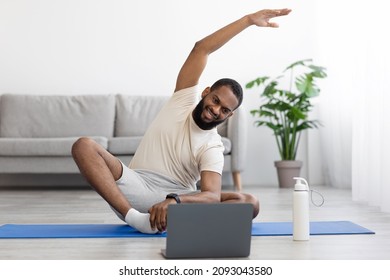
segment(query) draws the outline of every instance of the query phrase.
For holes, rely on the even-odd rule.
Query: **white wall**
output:
[[[0,93],[55,94],[98,94],[115,93],[157,95],[171,95],[177,74],[195,41],[247,13],[266,8],[292,8],[293,12],[287,17],[276,19],[280,26],[279,30],[252,27],[240,34],[210,58],[208,66],[201,81],[202,86],[210,85],[214,80],[223,77],[233,77],[243,84],[261,75],[276,75],[290,63],[303,58],[315,58],[315,1],[307,0],[296,1],[280,0],[249,1],[231,0],[165,0],[4,0],[0,0]],[[278,156],[273,136],[267,128],[255,128],[249,110],[260,104],[256,90],[247,90],[243,105],[248,109],[248,129],[249,133],[247,170],[243,173],[243,184],[277,185],[273,162]],[[309,141],[303,141],[298,158],[305,160],[304,176],[309,177],[313,184],[323,183],[317,143],[317,132],[309,132]],[[309,171],[307,162],[311,164]]]

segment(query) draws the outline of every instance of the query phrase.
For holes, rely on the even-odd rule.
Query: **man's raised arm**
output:
[[[217,50],[235,36],[251,25],[255,25],[261,27],[278,27],[278,23],[268,21],[272,18],[287,15],[292,11],[289,9],[267,9],[265,10],[261,10],[255,13],[247,15],[232,23],[222,28],[201,40],[195,43],[195,45],[182,67],[177,78],[175,91],[196,85],[199,81],[201,75],[206,66],[208,55]]]

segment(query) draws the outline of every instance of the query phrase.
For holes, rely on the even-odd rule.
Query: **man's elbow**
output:
[[[206,45],[204,41],[204,39],[197,41],[194,45],[192,50],[191,53],[196,53],[208,55],[209,53],[209,52]]]

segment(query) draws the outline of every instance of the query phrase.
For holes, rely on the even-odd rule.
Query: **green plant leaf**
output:
[[[252,82],[248,82],[246,85],[247,90],[248,89],[252,88],[255,84],[255,81],[250,81]]]
[[[313,78],[311,75],[307,74],[304,74],[296,78],[296,86],[298,90],[302,93],[306,93],[308,88],[310,87],[312,82]]]
[[[255,121],[254,123],[257,127],[265,125],[267,122],[263,121]]]
[[[272,81],[265,87],[263,92],[262,95],[263,96],[268,97],[268,98],[272,96],[273,95],[278,92],[276,89],[277,84],[278,86],[278,82],[274,80],[275,81]]]
[[[296,107],[292,107],[291,110],[292,116],[293,114],[293,119],[299,120],[300,119],[304,120],[305,118],[306,120],[307,115],[297,108]]]
[[[273,130],[274,130],[275,133],[278,133],[279,129],[280,131],[281,125],[274,124],[271,122],[265,122],[264,124],[266,125]]]
[[[293,63],[286,68],[283,72],[287,72],[286,71],[295,67],[299,65],[305,66],[306,64],[306,62],[310,62],[313,60],[311,59],[303,59],[305,60],[300,60],[296,62]]]
[[[277,118],[277,116],[275,116],[275,115],[272,111],[262,110],[261,110],[259,114],[259,116],[264,117],[262,116],[267,117],[273,117]]]
[[[317,128],[321,125],[319,121],[315,120],[308,120],[308,114],[311,110],[313,106],[310,101],[312,97],[318,96],[320,92],[319,88],[316,84],[317,80],[327,77],[326,68],[311,64],[312,59],[306,59],[297,61],[290,65],[284,70],[282,75],[270,80],[266,83],[267,77],[260,77],[247,84],[247,88],[261,85],[265,85],[260,93],[262,104],[257,110],[252,110],[251,114],[258,118],[254,124],[258,126],[266,126],[273,130],[281,159],[295,159],[300,140],[301,132],[306,129]],[[283,78],[290,78],[289,89],[284,89],[279,85],[279,81],[284,83]],[[299,73],[294,76],[295,67],[299,67]],[[295,89],[290,87],[295,83]],[[288,69],[290,73],[285,73]]]
[[[312,75],[317,78],[323,78],[327,77],[326,70],[326,68],[320,66],[310,65],[308,67],[313,70]]]
[[[246,88],[249,89],[255,86],[259,86],[264,83],[267,79],[269,79],[268,75],[263,77],[259,77],[254,80],[249,82],[246,84]]]
[[[315,120],[310,120],[312,121],[307,121],[303,122],[299,125],[298,125],[296,130],[299,131],[301,131],[307,129],[318,128],[321,123],[319,121]]]
[[[251,110],[250,113],[251,115],[255,116],[257,116],[255,115],[260,113],[260,110],[254,109],[255,110]]]

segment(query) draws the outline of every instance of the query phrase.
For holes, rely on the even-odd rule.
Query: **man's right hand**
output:
[[[167,199],[163,201],[154,205],[149,209],[150,219],[150,224],[152,229],[156,229],[160,232],[162,232],[166,231],[167,223],[167,215],[168,205],[171,204],[176,204],[176,201],[173,199]]]

